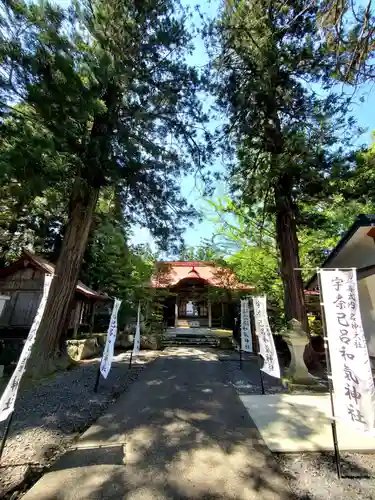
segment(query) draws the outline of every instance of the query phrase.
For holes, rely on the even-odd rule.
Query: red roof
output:
[[[217,266],[213,263],[198,261],[173,261],[171,262],[156,262],[156,270],[152,279],[152,286],[155,288],[163,288],[177,285],[181,280],[188,279],[196,279],[201,280],[210,285],[215,287],[241,290],[252,290],[254,287],[240,283],[231,269],[223,267]]]

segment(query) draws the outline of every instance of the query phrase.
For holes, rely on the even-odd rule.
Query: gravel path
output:
[[[131,371],[127,369],[128,353],[116,357],[108,380],[101,379],[98,394],[93,393],[98,359],[44,381],[20,393],[17,402],[17,407],[11,430],[0,468],[0,498],[19,498],[18,485],[24,481],[34,482],[49,466],[57,457],[61,455],[84,430],[101,415],[111,402],[115,400],[136,379],[146,363],[154,359],[159,354],[152,351],[146,351],[136,360]],[[337,477],[332,453],[306,453],[302,454],[274,454],[275,458],[288,480],[297,500],[373,500],[375,496],[375,478],[345,478],[339,481]],[[258,360],[249,357],[243,364],[243,370],[239,368],[238,353],[215,350],[224,366],[227,380],[239,394],[261,394]],[[366,454],[342,453],[341,460],[343,475],[375,476],[375,455]],[[264,381],[267,394],[288,392],[280,383],[265,375]],[[3,422],[0,426],[0,435],[4,428]]]
[[[283,472],[289,480],[290,486],[297,500],[375,500],[375,454],[341,453],[341,464],[343,476],[362,476],[362,478],[348,477],[338,481],[333,453],[322,453],[284,454],[274,454],[275,458]],[[241,395],[252,394],[261,394],[261,388],[259,370],[259,365],[256,358],[250,358],[244,363],[241,371],[239,367],[239,362],[236,358],[236,354],[223,354],[219,356],[227,368],[227,374],[229,381],[236,389],[237,393]],[[264,374],[264,386],[267,394],[284,393],[289,392],[276,380]]]
[[[337,476],[333,453],[306,453],[302,454],[273,454],[285,475],[289,478],[289,483],[294,493],[299,500],[373,500],[375,496],[375,455],[369,454],[341,453],[341,464],[343,476],[373,476],[364,478],[343,477],[340,481]]]
[[[130,372],[128,368],[129,353],[124,353],[115,357],[107,381],[101,377],[98,393],[93,392],[99,360],[93,360],[73,369],[37,383],[18,394],[16,408],[9,435],[0,466],[0,498],[18,498],[18,493],[13,493],[20,488],[21,483],[32,482],[59,456],[70,446],[77,436],[101,415],[111,402],[127,389],[147,363],[155,359],[159,353],[155,351],[145,351],[134,360]],[[0,425],[0,434],[3,434],[5,424],[3,421]]]
[[[261,440],[258,432],[232,386],[228,384],[224,365],[219,362],[216,351],[198,348],[166,349],[150,367],[142,373],[139,379],[76,443],[76,449],[62,457],[46,475],[27,493],[25,500],[97,500],[101,499],[158,500],[291,500],[291,492],[286,479],[280,471],[272,455]]]

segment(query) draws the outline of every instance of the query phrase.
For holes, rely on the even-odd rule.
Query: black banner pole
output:
[[[129,364],[129,367],[127,368],[131,369],[132,363],[132,361],[134,346],[131,352]]]
[[[263,377],[262,370],[262,358],[260,354],[258,354],[258,358],[259,370],[261,385],[262,395],[265,395],[265,390]]]
[[[241,344],[239,347],[239,356],[240,368],[242,371],[242,353]]]
[[[340,453],[338,441],[337,436],[337,432],[335,416],[335,412],[333,394],[333,390],[332,377],[330,356],[327,332],[326,325],[324,304],[322,292],[320,270],[317,271],[320,300],[322,322],[322,326],[324,338],[324,343],[326,360],[327,370],[327,374],[329,390],[331,407],[332,416],[332,420],[331,424],[333,441],[334,446],[335,460],[338,479],[342,479]]]
[[[6,442],[9,431],[13,417],[14,413],[14,410],[9,417],[8,418],[8,419],[4,432],[0,446],[0,462],[2,457],[3,452]]]
[[[101,362],[100,360],[99,366],[97,371],[96,382],[95,380],[94,390],[95,394],[98,390],[99,383],[100,379],[100,375],[101,373],[100,370]]]

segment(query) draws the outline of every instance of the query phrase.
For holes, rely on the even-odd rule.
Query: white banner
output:
[[[249,303],[248,299],[242,299],[241,302],[241,349],[243,351],[252,353],[253,351],[250,318],[249,307]]]
[[[100,366],[100,371],[103,377],[106,379],[110,371],[113,357],[114,353],[114,348],[116,339],[117,331],[117,318],[119,309],[122,301],[118,299],[115,299],[114,305],[112,310],[107,336],[106,342]]]
[[[330,270],[320,269],[322,299],[324,306],[327,333],[331,364],[332,378],[335,400],[335,414],[339,419],[351,424],[364,432],[372,432],[374,428],[374,401],[375,393],[369,356],[361,318],[357,285],[356,270]]]
[[[17,395],[19,385],[22,377],[25,371],[27,362],[31,354],[32,348],[35,341],[37,331],[39,327],[45,308],[53,276],[45,273],[43,293],[37,312],[34,318],[33,322],[16,367],[8,384],[1,397],[0,404],[0,421],[6,420],[13,411]]]
[[[136,331],[134,341],[133,352],[133,356],[139,353],[140,349],[141,338],[140,331],[140,320],[141,306],[139,301],[138,309],[137,320]]]
[[[266,301],[266,296],[261,296],[257,297],[253,297],[254,314],[255,320],[256,333],[258,337],[260,354],[265,362],[261,370],[273,377],[280,378],[280,369],[276,350],[271,330],[268,321]]]

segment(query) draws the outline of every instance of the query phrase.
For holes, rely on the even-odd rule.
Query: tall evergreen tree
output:
[[[351,85],[357,85],[374,79],[375,73],[373,61],[375,53],[375,11],[372,0],[363,1],[355,0],[322,0],[317,3],[319,9],[318,22],[324,34],[324,43],[331,55],[332,64],[326,76],[342,81]]]
[[[323,188],[341,153],[336,144],[345,122],[344,113],[346,102],[333,94],[321,98],[310,86],[320,78],[329,62],[323,49],[319,49],[319,36],[316,23],[317,9],[312,3],[305,0],[274,1],[256,0],[227,0],[220,18],[213,30],[219,51],[213,64],[216,81],[217,102],[229,120],[223,131],[223,136],[235,150],[236,159],[229,173],[233,194],[241,203],[274,216],[276,237],[280,253],[280,269],[284,287],[285,319],[297,319],[308,330],[300,265],[297,226],[303,222],[298,207],[300,200],[311,202],[324,195]]]
[[[201,81],[196,71],[186,64],[185,55],[191,48],[191,36],[186,27],[187,15],[176,0],[95,0],[75,2],[67,11],[45,2],[33,3],[16,0],[3,0],[1,46],[3,69],[0,83],[3,114],[8,118],[16,115],[22,117],[13,106],[16,98],[33,110],[25,119],[35,118],[52,142],[54,150],[65,158],[65,177],[70,180],[68,219],[45,312],[38,332],[30,372],[43,373],[54,369],[54,361],[86,247],[92,221],[100,190],[107,186],[112,187],[122,203],[125,218],[148,226],[155,237],[165,247],[169,241],[176,241],[185,221],[193,212],[181,197],[179,188],[181,175],[204,163],[206,155],[197,138],[196,125],[205,121],[197,96]],[[33,169],[24,157],[25,168]]]

